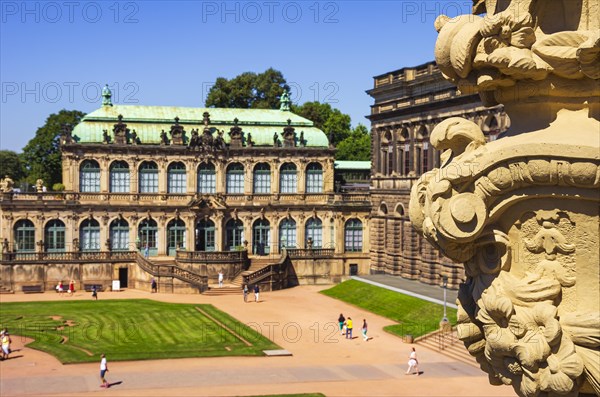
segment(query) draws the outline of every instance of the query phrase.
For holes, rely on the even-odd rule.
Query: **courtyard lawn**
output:
[[[443,306],[355,280],[348,280],[334,287],[320,292],[326,295],[354,305],[379,315],[400,323],[395,325],[384,327],[386,331],[398,336],[412,335],[414,338],[439,329],[439,323],[443,316]],[[454,325],[456,324],[456,309],[447,308],[447,315],[450,322]],[[355,323],[360,328],[360,319],[356,318]]]
[[[52,354],[64,363],[74,363],[98,361],[100,353],[105,353],[110,361],[195,357],[236,356],[261,356],[263,350],[281,349],[262,335],[211,305],[162,303],[150,300],[111,300],[103,301],[2,303],[0,307],[0,328],[7,328],[14,338],[19,335],[35,339],[27,346]]]

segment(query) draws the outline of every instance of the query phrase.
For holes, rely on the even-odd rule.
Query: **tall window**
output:
[[[148,246],[148,253],[151,257],[157,254],[157,234],[158,230],[156,221],[153,219],[144,219],[139,225],[138,231],[139,247],[140,251],[144,254],[146,245]]]
[[[296,166],[292,163],[286,163],[281,166],[280,173],[280,193],[297,193],[297,171]]]
[[[98,162],[91,160],[85,160],[80,166],[80,192],[100,192],[100,168]]]
[[[82,251],[100,251],[100,227],[98,222],[94,219],[86,219],[80,226],[80,243]]]
[[[45,236],[44,240],[45,246],[45,250],[48,252],[65,252],[65,226],[63,222],[57,219],[48,222],[45,227]]]
[[[285,247],[294,248],[296,247],[296,223],[293,219],[287,218],[280,223],[279,232],[279,243],[280,249]]]
[[[140,167],[139,172],[139,193],[158,193],[158,167],[156,163],[152,162],[143,162]]]
[[[363,232],[362,222],[359,220],[354,218],[347,221],[345,225],[345,252],[362,252]]]
[[[130,191],[130,175],[128,163],[124,161],[116,161],[111,164],[110,169],[110,192],[119,193],[126,193]]]
[[[410,149],[410,145],[406,144],[404,148],[404,161],[403,168],[404,174],[402,174],[406,176],[409,175],[410,171],[410,158],[411,154]]]
[[[185,223],[180,219],[174,219],[169,222],[167,226],[168,255],[173,257],[176,253],[176,249],[185,249],[186,230]]]
[[[111,250],[116,251],[129,251],[129,225],[127,221],[123,219],[116,219],[111,223],[110,228],[110,238]]]
[[[306,179],[306,193],[323,193],[323,171],[322,166],[318,163],[310,163],[307,168]]]
[[[210,220],[202,220],[197,223],[195,233],[195,251],[215,251],[215,224]]]
[[[186,185],[186,170],[185,165],[181,162],[177,162],[169,164],[167,172],[168,182],[168,193],[182,194],[187,192]]]
[[[253,192],[256,194],[269,194],[271,191],[271,173],[270,166],[265,163],[260,163],[255,166],[253,176]]]
[[[229,250],[234,250],[242,246],[243,242],[243,223],[239,220],[232,219],[227,222],[226,227],[226,245]]]
[[[198,168],[197,183],[197,187],[198,193],[207,194],[211,194],[216,192],[216,175],[215,166],[210,163],[202,163]]]
[[[234,163],[228,166],[226,174],[226,192],[229,194],[244,194],[244,168],[242,164],[238,163]]]
[[[318,218],[313,218],[309,219],[306,223],[306,231],[305,233],[307,242],[310,237],[313,242],[312,246],[315,248],[322,248],[322,238],[323,234],[322,227],[322,221]]]
[[[254,222],[253,229],[253,244],[252,248],[254,254],[259,255],[266,255],[270,253],[270,223],[265,219],[260,219]]]
[[[423,147],[422,152],[423,153],[422,166],[422,173],[428,172],[429,168],[429,152],[428,145],[427,141],[422,143]]]
[[[14,245],[14,250],[17,252],[35,252],[35,228],[33,222],[29,220],[20,220],[15,224],[14,229],[14,236],[15,240]]]

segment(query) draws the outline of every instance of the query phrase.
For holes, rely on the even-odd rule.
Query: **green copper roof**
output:
[[[371,168],[371,162],[369,161],[335,161],[334,166],[335,169],[346,170],[370,170]]]
[[[73,131],[73,136],[78,143],[99,143],[103,141],[103,130],[107,130],[109,135],[113,136],[113,126],[118,122],[117,118],[121,114],[129,130],[135,131],[142,144],[160,144],[160,134],[163,129],[170,138],[169,132],[176,116],[184,128],[188,139],[191,135],[191,129],[198,129],[200,135],[204,129],[203,113],[208,111],[210,119],[209,127],[224,131],[224,139],[228,144],[229,140],[228,132],[234,124],[234,119],[238,118],[238,124],[246,135],[250,133],[255,146],[272,146],[274,132],[283,140],[281,134],[289,118],[299,140],[301,131],[308,147],[329,147],[328,139],[324,132],[314,126],[311,121],[288,111],[265,109],[198,108],[158,106],[143,106],[116,105],[112,106],[104,106],[86,115]]]

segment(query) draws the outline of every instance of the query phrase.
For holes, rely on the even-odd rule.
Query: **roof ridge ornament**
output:
[[[291,105],[291,101],[290,99],[288,90],[284,89],[284,90],[280,98],[280,110],[283,111],[290,111]]]
[[[105,85],[102,90],[102,98],[103,96],[102,105],[105,106],[113,106],[111,99],[112,95],[112,93],[107,83]]]

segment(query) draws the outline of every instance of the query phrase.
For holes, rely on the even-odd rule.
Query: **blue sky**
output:
[[[270,67],[280,70],[292,88],[292,99],[296,104],[314,100],[328,103],[351,115],[353,125],[369,122],[363,117],[369,113],[372,99],[364,92],[373,85],[372,76],[404,67],[417,65],[432,60],[436,35],[433,25],[436,14],[469,13],[472,1],[188,1],[73,1],[27,2],[2,0],[0,34],[0,148],[20,152],[49,115],[63,109],[76,109],[89,113],[101,105],[99,89],[107,82],[112,88],[114,102],[124,104],[184,106],[203,106],[206,93],[217,77],[231,78],[245,71],[261,72]]]

